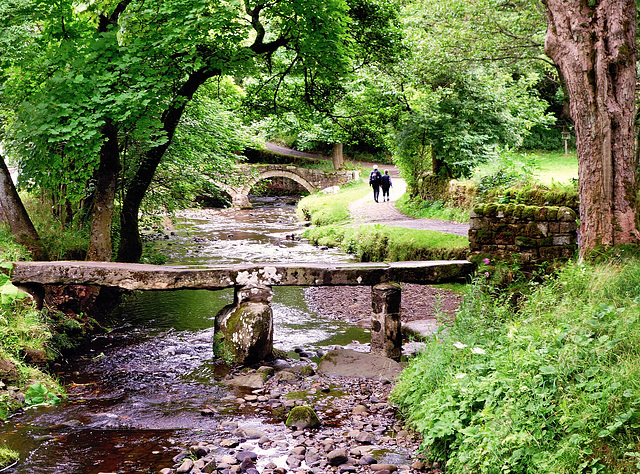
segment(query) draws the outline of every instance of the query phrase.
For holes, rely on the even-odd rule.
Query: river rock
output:
[[[392,381],[399,375],[402,370],[400,363],[388,358],[346,349],[336,349],[329,352],[322,358],[318,367],[318,373],[330,376],[357,377],[377,380],[387,380]]]
[[[299,430],[310,428],[316,428],[320,426],[320,421],[314,410],[308,406],[297,406],[292,408],[285,423],[289,427],[293,428],[294,427]]]
[[[374,444],[376,440],[376,436],[371,433],[362,431],[357,435],[356,440],[357,441],[362,444]]]
[[[238,375],[226,381],[230,385],[234,385],[239,387],[258,388],[262,388],[266,379],[269,378],[264,374],[256,372],[252,374],[246,374]]]
[[[231,433],[235,436],[247,439],[260,439],[266,437],[267,435],[265,432],[256,428],[246,427],[240,427],[235,430]]]
[[[327,454],[327,458],[330,465],[334,466],[338,466],[347,462],[348,458],[346,450],[342,449],[343,448],[339,448],[331,451]]]
[[[193,467],[194,463],[191,459],[185,459],[180,466],[176,469],[176,474],[181,474],[190,472]]]

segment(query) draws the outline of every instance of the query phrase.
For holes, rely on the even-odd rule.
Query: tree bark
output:
[[[98,169],[96,173],[96,190],[94,194],[89,243],[86,260],[91,261],[110,261],[112,254],[111,226],[113,216],[118,174],[120,170],[120,165],[117,128],[109,118],[101,128],[105,139],[100,151],[100,160]]]
[[[636,5],[635,0],[607,0],[592,2],[588,0],[545,0],[548,23],[545,52],[558,66],[569,91],[571,115],[575,123],[579,171],[580,220],[580,256],[584,256],[599,244],[606,247],[621,244],[638,242],[640,238],[636,222],[637,213],[636,180],[637,159],[634,140],[634,98],[636,79],[635,71]]]
[[[343,143],[334,143],[333,145],[332,158],[334,170],[338,170],[344,166]]]
[[[29,251],[35,260],[49,260],[48,256],[36,231],[17,192],[3,157],[0,154],[0,208],[1,210],[0,215],[9,226],[12,234],[18,244],[25,246]]]
[[[168,140],[163,144],[150,149],[144,156],[134,176],[128,185],[123,202],[120,218],[121,227],[120,232],[120,243],[116,259],[119,262],[138,262],[142,254],[142,244],[138,224],[138,215],[143,198],[150,185],[156,169],[172,140],[181,117],[187,104],[201,85],[209,78],[219,74],[219,71],[197,71],[191,74],[189,78],[181,88],[173,105],[163,114],[162,120],[164,131]]]

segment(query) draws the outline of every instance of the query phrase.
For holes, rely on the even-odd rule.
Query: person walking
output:
[[[390,200],[389,193],[390,187],[392,187],[392,185],[390,177],[388,170],[384,169],[384,175],[381,176],[381,185],[383,196],[383,201],[388,201]]]
[[[381,184],[382,176],[379,170],[377,165],[374,165],[371,174],[370,172],[369,183],[373,189],[373,193],[375,202],[379,202],[379,189]]]

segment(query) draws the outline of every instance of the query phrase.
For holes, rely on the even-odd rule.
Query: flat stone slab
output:
[[[279,286],[301,286],[372,285],[387,281],[427,284],[451,281],[463,280],[475,270],[475,264],[465,260],[448,261],[427,261],[380,263],[338,263],[332,264],[312,263],[264,264],[247,264],[225,265],[204,268],[200,267],[168,266],[106,262],[68,261],[42,262],[15,262],[10,273],[11,280],[15,285],[51,284],[74,285],[92,285],[114,287],[132,290],[220,289],[238,286],[256,285]]]
[[[420,337],[427,337],[438,333],[439,325],[435,319],[426,319],[424,320],[416,320],[407,322],[402,324],[402,332],[408,335],[412,335]]]
[[[401,364],[391,359],[384,357],[346,349],[337,349],[329,352],[322,358],[319,364],[317,372],[331,376],[357,377],[378,380],[387,380],[392,381],[401,373],[402,369]]]

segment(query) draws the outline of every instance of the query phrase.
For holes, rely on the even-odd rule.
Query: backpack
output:
[[[380,185],[381,180],[382,176],[379,170],[376,169],[371,172],[369,180],[369,184],[372,185]]]

